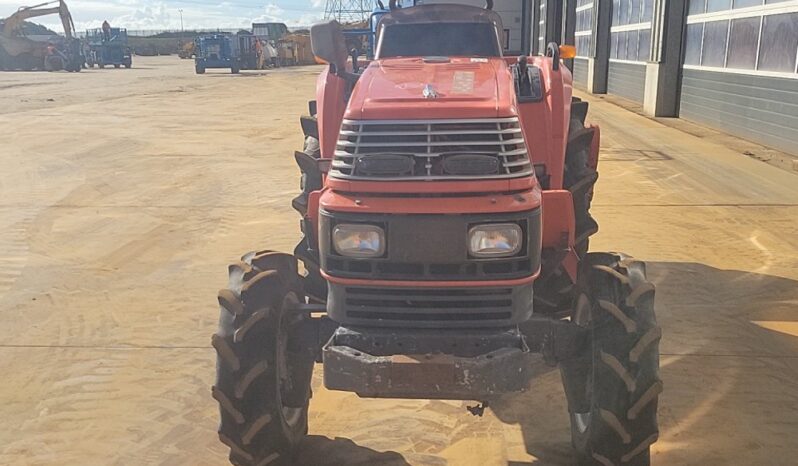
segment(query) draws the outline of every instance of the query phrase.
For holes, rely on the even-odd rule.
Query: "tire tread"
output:
[[[655,286],[647,280],[645,264],[625,255],[610,253],[589,253],[584,260],[582,277],[586,279],[585,288],[593,304],[591,322],[592,344],[587,347],[593,358],[587,357],[588,367],[592,367],[592,395],[588,404],[593,415],[586,432],[572,426],[573,442],[580,456],[580,464],[590,465],[645,466],[650,465],[650,446],[658,439],[657,412],[658,399],[663,390],[663,384],[659,377],[659,344],[663,330],[657,325],[654,309]],[[578,392],[583,385],[568,385]],[[574,384],[577,379],[571,376],[572,383],[564,378],[564,382]]]
[[[284,419],[279,399],[280,386],[273,368],[277,367],[277,341],[281,326],[284,299],[292,293],[299,299],[304,299],[297,271],[296,259],[289,255],[267,251],[261,251],[246,254],[229,268],[229,287],[220,291],[218,297],[220,308],[219,330],[212,336],[212,344],[217,354],[217,379],[211,391],[213,397],[218,403],[221,420],[218,433],[221,442],[230,447],[230,463],[243,466],[290,464],[291,455],[299,441],[307,432],[307,409],[309,397],[297,397],[302,410],[300,420],[289,426]]]

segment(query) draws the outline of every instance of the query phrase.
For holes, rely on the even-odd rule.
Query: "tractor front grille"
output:
[[[394,121],[376,120],[343,120],[330,175],[335,178],[370,180],[430,180],[514,178],[531,175],[534,170],[529,158],[518,117],[472,120],[398,120]]]
[[[373,326],[463,327],[498,326],[509,325],[521,318],[528,318],[531,297],[520,289],[511,287],[503,288],[393,288],[348,286],[339,288],[335,286],[333,302],[336,308],[334,314],[344,311],[343,321],[362,325]]]
[[[421,289],[413,290],[405,289],[348,287],[346,300],[348,316],[363,319],[412,320],[440,321],[457,320],[473,321],[510,319],[512,308],[512,289],[508,288],[491,289],[486,291],[475,289]]]

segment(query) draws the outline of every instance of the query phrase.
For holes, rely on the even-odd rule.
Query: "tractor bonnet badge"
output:
[[[438,93],[431,84],[426,84],[423,90],[423,96],[427,99],[435,99],[439,97]]]

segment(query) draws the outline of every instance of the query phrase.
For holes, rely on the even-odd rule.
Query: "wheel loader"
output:
[[[322,363],[324,387],[370,398],[446,399],[479,402],[469,410],[478,415],[498,397],[535,389],[535,368],[542,364],[560,367],[577,464],[590,465],[649,465],[651,445],[658,439],[657,404],[663,386],[658,374],[661,330],[654,315],[654,286],[647,280],[645,263],[621,253],[589,252],[589,239],[599,228],[589,211],[598,174],[600,128],[585,124],[588,104],[572,96],[572,77],[562,60],[573,56],[574,48],[550,43],[543,56],[503,57],[500,39],[503,27],[489,0],[484,8],[446,4],[398,8],[394,0],[379,23],[375,59],[366,65],[350,59],[340,25],[333,21],[311,27],[313,53],[326,63],[307,116],[301,118],[306,147],[294,155],[301,171],[301,192],[291,203],[301,216],[302,239],[292,254],[262,250],[246,254],[229,268],[229,285],[219,293],[220,321],[211,342],[218,355],[216,383],[211,389],[220,411],[219,439],[230,448],[230,462],[238,465],[297,464],[294,455],[307,432],[314,364]]]

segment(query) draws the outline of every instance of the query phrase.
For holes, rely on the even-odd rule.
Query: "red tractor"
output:
[[[293,255],[264,251],[247,254],[230,268],[229,287],[219,293],[222,317],[212,343],[218,353],[217,378],[212,394],[221,407],[220,440],[230,447],[230,460],[237,465],[293,464],[293,453],[307,431],[313,364],[322,362],[325,388],[371,397],[472,400],[483,403],[469,410],[478,414],[496,396],[530,389],[534,363],[559,365],[568,402],[573,443],[580,464],[647,465],[650,461],[649,447],[658,439],[657,402],[663,387],[658,375],[660,330],[654,315],[654,286],[647,280],[645,264],[620,253],[588,253],[588,239],[599,229],[589,212],[598,165],[599,128],[584,125],[588,104],[572,97],[572,76],[560,60],[574,49],[548,44],[546,56],[503,57],[500,38],[503,27],[489,0],[485,8],[440,4],[399,9],[392,0],[390,12],[380,19],[376,59],[361,68],[356,57],[349,59],[344,35],[336,21],[312,27],[313,54],[329,64],[318,79],[317,95],[302,123],[306,138],[305,150],[295,155],[302,173],[301,193],[294,201],[304,236]]]

